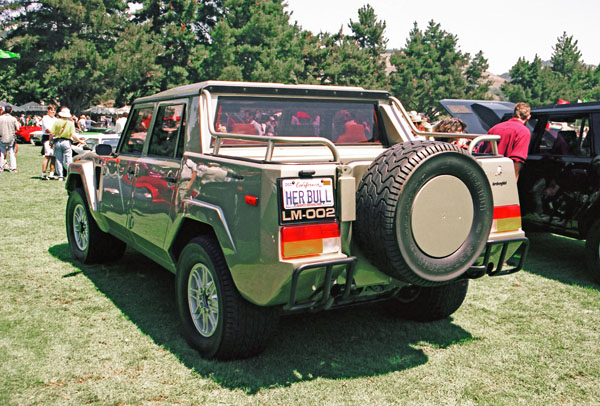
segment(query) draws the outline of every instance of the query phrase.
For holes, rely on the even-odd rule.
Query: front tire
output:
[[[213,238],[203,236],[192,239],[182,251],[177,269],[176,282],[176,295],[178,308],[185,338],[204,358],[229,359],[237,359],[251,357],[263,351],[267,341],[277,323],[278,313],[276,309],[260,307],[245,301],[238,292],[219,246]]]
[[[441,286],[425,287],[413,285],[407,286],[401,289],[397,296],[386,303],[387,307],[391,314],[402,319],[425,322],[445,319],[455,312],[463,303],[467,293],[468,287],[468,280],[460,280]]]
[[[111,235],[100,230],[97,224],[91,215],[87,201],[84,192],[81,188],[77,188],[69,193],[66,211],[66,228],[69,246],[72,257],[82,263],[87,264],[112,261],[121,257],[126,249],[126,244]]]

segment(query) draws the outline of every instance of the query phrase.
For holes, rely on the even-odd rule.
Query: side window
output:
[[[153,107],[143,107],[145,108],[134,109],[134,110],[131,116],[131,121],[123,137],[121,152],[125,154],[141,155],[147,135],[148,129],[152,119],[153,111]]]
[[[590,156],[590,140],[592,139],[587,136],[589,131],[589,119],[588,114],[568,117],[550,117],[543,128],[539,124],[535,130],[542,133],[540,138],[539,147],[539,152],[560,156],[568,155],[573,156]]]
[[[174,157],[177,147],[178,135],[183,136],[182,130],[185,126],[185,104],[178,104],[176,105],[164,105],[159,107],[152,133],[149,146],[148,155],[166,157]]]

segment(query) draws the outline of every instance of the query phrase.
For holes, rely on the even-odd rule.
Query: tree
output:
[[[164,68],[156,62],[157,57],[163,50],[162,46],[153,33],[151,33],[148,26],[143,24],[128,24],[124,29],[115,45],[114,51],[107,60],[107,72],[106,91],[100,95],[100,100],[115,100],[115,104],[119,106],[130,104],[135,98],[159,92],[164,82],[163,78],[166,74]]]
[[[211,31],[211,45],[203,64],[205,79],[264,81],[274,81],[286,83],[297,83],[303,75],[304,67],[302,56],[303,45],[299,27],[289,23],[289,14],[285,11],[281,0],[225,0],[223,5],[225,12]]]
[[[211,42],[210,32],[223,12],[223,5],[221,0],[145,0],[142,4],[142,8],[135,13],[135,17],[133,21],[139,25],[145,25],[152,36],[162,47],[155,55],[157,64],[161,66],[166,74],[162,76],[160,84],[161,90],[187,83],[199,81],[204,75],[202,63],[207,54],[206,46]]]
[[[581,58],[582,57],[581,53],[578,49],[578,41],[571,36],[567,36],[566,32],[563,32],[562,36],[557,38],[557,43],[553,48],[554,51],[551,58],[551,70],[564,77],[571,78],[580,74],[583,64]]]
[[[20,103],[35,100],[45,100],[68,103],[74,111],[88,104],[100,93],[104,91],[105,67],[104,59],[111,53],[118,37],[115,33],[115,27],[123,23],[127,3],[123,0],[63,0],[59,1],[45,0],[36,1],[28,0],[7,0],[0,3],[2,13],[1,24],[7,32],[7,38],[1,44],[21,54],[21,58],[15,62],[11,88],[19,90],[15,94],[15,102]]]
[[[348,26],[352,31],[353,35],[352,36],[356,41],[359,47],[359,48],[369,50],[372,56],[376,58],[380,57],[385,51],[388,40],[384,36],[386,25],[385,21],[378,21],[373,8],[368,4],[358,10],[359,22],[354,22],[351,20]]]
[[[514,102],[526,101],[533,106],[557,103],[560,98],[573,101],[593,98],[599,93],[596,89],[600,84],[600,78],[592,67],[585,66],[581,58],[581,53],[578,49],[576,40],[565,33],[558,38],[550,62],[550,66],[543,66],[541,59],[536,55],[531,63],[527,62],[524,58],[520,58],[510,71],[511,80],[503,85],[502,89],[509,100]]]
[[[441,98],[483,98],[487,92],[490,84],[483,76],[488,67],[487,61],[481,51],[472,59],[468,53],[461,52],[458,47],[458,38],[454,35],[442,30],[440,25],[432,20],[424,32],[419,29],[416,21],[410,33],[405,47],[392,55],[390,61],[397,70],[390,75],[390,88],[393,93],[402,100],[407,108],[417,110],[433,117],[442,112],[438,102]]]
[[[352,35],[344,35],[341,28],[337,34],[320,33],[316,36],[309,32],[303,53],[307,82],[312,83],[358,86],[369,88],[385,88],[387,84],[387,79],[384,54],[387,41],[384,36],[385,22],[378,21],[373,8],[368,5],[358,9],[358,22],[350,21],[348,26],[352,31]]]

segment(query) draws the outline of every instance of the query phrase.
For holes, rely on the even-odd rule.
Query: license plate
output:
[[[331,178],[318,178],[304,179],[296,178],[294,179],[283,179],[281,185],[283,207],[285,210],[321,207],[334,207],[333,182]]]

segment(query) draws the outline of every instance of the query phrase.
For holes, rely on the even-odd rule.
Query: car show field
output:
[[[64,212],[67,196],[63,183],[39,181],[39,146],[21,145],[18,156],[19,174],[0,173],[0,214],[2,221],[0,308],[0,405],[124,404],[317,405],[473,404],[592,405],[600,402],[600,350],[597,344],[600,340],[600,287],[583,267],[584,242],[548,234],[528,234],[532,245],[523,271],[500,278],[484,278],[473,284],[464,305],[450,318],[427,324],[390,319],[377,304],[307,315],[283,317],[265,352],[259,357],[243,361],[221,362],[204,360],[180,337],[175,295],[175,277],[141,255],[128,250],[121,261],[112,265],[78,265],[71,260],[65,230]]]

